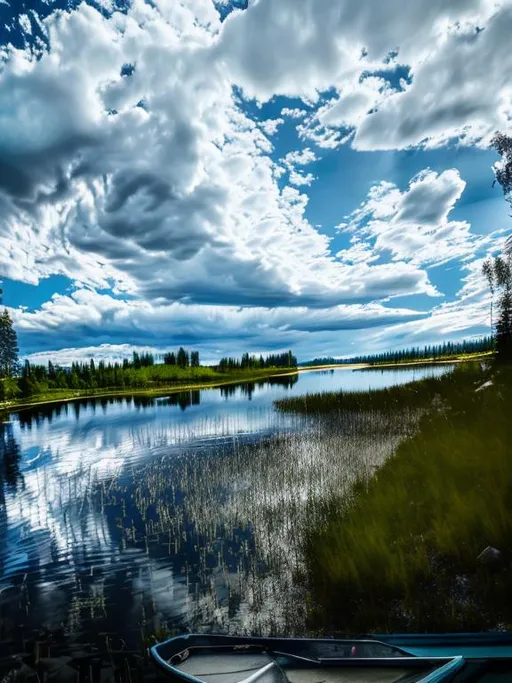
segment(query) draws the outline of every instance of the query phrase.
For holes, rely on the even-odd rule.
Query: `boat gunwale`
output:
[[[341,643],[378,644],[393,648],[403,653],[403,656],[383,657],[345,657],[339,658],[329,657],[308,660],[309,663],[320,668],[324,667],[333,668],[389,668],[406,665],[413,668],[420,668],[424,666],[440,665],[436,670],[428,673],[425,678],[420,679],[417,683],[435,683],[443,680],[444,674],[454,672],[463,666],[465,660],[461,655],[454,656],[424,657],[411,654],[394,645],[372,638],[365,639],[349,638],[345,639],[277,638],[246,638],[238,636],[230,636],[202,634],[185,634],[179,635],[150,647],[151,655],[156,664],[168,675],[188,683],[204,683],[203,679],[192,675],[174,666],[160,654],[160,649],[173,644],[185,645],[185,649],[208,647],[226,647],[239,645],[258,646],[263,647],[285,641],[297,643]],[[195,645],[186,646],[186,642],[195,638],[225,641],[219,645]],[[280,652],[280,656],[285,656],[289,653]],[[248,639],[254,642],[247,643]]]

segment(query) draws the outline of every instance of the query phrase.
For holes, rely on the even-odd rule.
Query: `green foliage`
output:
[[[302,363],[301,366],[357,364],[362,363],[373,365],[413,362],[429,360],[441,360],[457,358],[475,354],[484,354],[494,351],[494,341],[491,335],[477,340],[464,340],[460,342],[444,342],[443,344],[404,349],[396,351],[390,351],[379,354],[370,354],[341,359],[337,359],[330,357],[318,358]]]
[[[286,368],[293,368],[297,367],[297,359],[290,350],[288,352],[280,354],[272,354],[264,358],[260,354],[260,357],[252,356],[247,353],[243,354],[240,360],[235,358],[227,357],[221,359],[217,367],[220,372],[224,372],[241,369],[251,369],[279,367]]]
[[[324,392],[281,399],[274,402],[275,407],[281,412],[286,413],[309,414],[328,414],[342,411],[359,412],[368,412],[375,411],[386,414],[394,413],[400,410],[424,408],[430,404],[433,396],[439,394],[444,388],[452,382],[451,375],[445,375],[439,378],[428,377],[399,386],[393,386],[370,391]]]
[[[20,394],[20,390],[16,378],[7,377],[0,379],[0,401],[9,401],[17,398]]]
[[[18,370],[18,352],[19,352],[16,332],[9,314],[6,308],[0,318],[0,377],[11,377],[16,375]]]
[[[502,158],[501,162],[495,165],[494,169],[495,175],[495,179],[501,186],[508,202],[511,203],[512,183],[512,138],[497,131],[491,141],[491,145],[498,153]]]
[[[483,263],[482,271],[488,282],[491,293],[491,319],[494,300],[494,295],[498,296],[497,304],[498,314],[495,326],[496,350],[499,360],[512,360],[512,252],[508,251],[504,257],[498,256],[493,259],[489,259]]]
[[[512,367],[500,366],[483,369],[476,363],[441,378],[422,383],[420,391],[426,410],[416,435],[402,442],[395,454],[372,478],[361,481],[350,502],[329,501],[331,511],[322,527],[309,530],[305,544],[309,582],[314,604],[312,620],[318,619],[324,626],[352,631],[379,630],[477,630],[490,627],[507,618],[506,605],[510,589],[508,566],[512,553],[512,472],[509,449],[512,437],[512,423],[509,418],[509,407],[512,403]],[[478,554],[489,544],[502,552],[504,565],[491,571],[477,561]],[[404,398],[396,402],[398,416],[411,393],[411,387],[403,387]]]
[[[182,348],[184,347],[180,347],[177,354],[177,363],[178,367],[183,368],[187,368],[189,365],[189,353]]]
[[[41,365],[33,365],[26,361],[18,380],[13,380],[16,390],[10,387],[9,392],[3,391],[3,395],[18,396],[25,398],[43,397],[48,400],[54,395],[59,398],[64,397],[65,390],[75,396],[94,393],[105,393],[109,391],[130,390],[155,392],[165,388],[233,381],[246,379],[249,373],[252,378],[272,374],[278,369],[269,366],[266,360],[262,368],[238,363],[229,370],[221,370],[217,367],[199,366],[199,352],[195,351],[189,352],[181,347],[177,353],[164,354],[164,363],[155,363],[155,358],[150,354],[142,354],[134,353],[131,361],[126,360],[122,363],[88,362],[72,364],[71,368],[59,368],[50,361],[47,366]]]

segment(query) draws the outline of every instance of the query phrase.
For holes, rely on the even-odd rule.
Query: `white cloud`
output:
[[[485,143],[496,129],[511,131],[512,89],[508,75],[512,69],[512,57],[509,47],[509,40],[512,29],[512,4],[507,4],[494,15],[482,31],[476,34],[474,26],[451,32],[432,54],[414,69],[413,82],[402,92],[394,94],[379,105],[377,112],[365,118],[358,127],[353,144],[356,149],[398,149],[420,144],[426,140],[427,147],[437,147],[454,138],[465,144]]]
[[[302,150],[298,150],[287,153],[283,160],[283,162],[287,167],[291,167],[305,165],[315,162],[317,158],[316,154],[309,148],[303,148]]]
[[[22,31],[30,35],[32,32],[32,28],[30,19],[28,15],[26,14],[20,14],[18,18],[18,20],[20,27],[21,31]]]
[[[385,181],[374,187],[363,206],[341,227],[352,235],[352,245],[333,256],[329,239],[306,220],[308,197],[303,191],[317,178],[302,168],[317,161],[317,154],[307,146],[273,162],[271,137],[286,118],[297,120],[299,136],[329,150],[350,141],[358,149],[400,149],[426,141],[432,147],[456,136],[471,144],[508,120],[512,112],[508,40],[512,26],[512,5],[491,0],[430,0],[353,3],[348,0],[257,0],[245,11],[233,11],[222,25],[211,0],[155,1],[134,0],[126,13],[114,12],[109,20],[85,3],[72,12],[57,12],[45,21],[51,49],[36,60],[28,50],[9,50],[0,79],[0,268],[6,277],[32,283],[59,272],[84,286],[70,297],[57,297],[34,313],[16,313],[25,338],[47,335],[63,326],[62,344],[86,338],[112,343],[127,335],[149,335],[148,330],[166,329],[165,319],[180,320],[193,338],[205,332],[197,318],[216,321],[225,308],[218,334],[239,336],[265,318],[271,330],[262,341],[278,343],[287,324],[297,337],[311,334],[306,322],[316,315],[315,330],[330,329],[332,315],[351,321],[358,305],[408,294],[439,295],[424,268],[456,259],[470,259],[490,241],[473,235],[467,222],[450,220],[450,213],[465,187],[456,169],[418,174],[405,191]],[[282,107],[280,117],[259,122],[249,119],[236,88],[262,102],[280,94],[302,97],[308,109]],[[410,78],[397,89],[388,80],[397,66],[410,66]],[[133,294],[131,301],[93,295],[88,289],[112,286],[117,294]],[[277,184],[288,171],[288,186]],[[234,315],[233,306],[251,306]],[[367,318],[381,320],[375,311]]]
[[[354,330],[422,317],[423,313],[409,309],[388,307],[378,303],[341,305],[322,309],[310,309],[304,306],[271,308],[258,307],[208,306],[175,303],[170,304],[118,299],[86,289],[79,289],[68,295],[55,295],[35,311],[10,309],[25,349],[34,352],[44,345],[48,351],[63,346],[66,358],[75,346],[104,345],[102,350],[123,354],[130,353],[133,345],[162,348],[162,340],[171,347],[185,343],[189,345],[198,344],[210,354],[220,345],[226,354],[232,352],[233,343],[258,348],[288,347],[292,339],[300,339],[301,335],[322,331]],[[87,347],[82,351],[87,356]]]
[[[219,42],[219,54],[229,70],[232,78],[251,96],[266,100],[277,94],[316,99],[317,93],[339,85],[349,76],[358,74],[369,65],[383,64],[390,52],[399,47],[401,63],[416,63],[430,53],[455,22],[484,21],[492,11],[495,4],[490,0],[436,0],[426,3],[421,0],[413,0],[405,5],[399,0],[384,3],[379,0],[366,0],[364,5],[346,0],[334,3],[329,0],[282,0],[278,3],[268,0],[259,0],[246,13],[234,12],[225,21]],[[364,48],[365,58],[359,58]]]
[[[298,150],[287,153],[280,161],[288,171],[289,175],[289,183],[294,186],[298,187],[311,185],[316,178],[314,174],[310,173],[305,174],[297,170],[298,167],[307,165],[317,161],[317,155],[309,148],[303,148],[302,150]]]
[[[370,348],[383,350],[391,346],[400,347],[436,343],[440,340],[459,339],[490,334],[490,307],[491,297],[486,279],[482,273],[484,256],[464,265],[463,270],[462,285],[453,301],[445,302],[433,308],[429,315],[421,319],[401,322],[368,334],[367,341]],[[506,238],[502,235],[494,238],[489,245],[488,255],[502,252]]]
[[[416,145],[438,146],[455,137],[465,144],[485,144],[494,129],[509,130],[512,111],[512,93],[507,74],[511,71],[509,40],[512,23],[512,6],[509,0],[433,0],[427,3],[420,0],[409,2],[369,0],[359,4],[343,0],[334,4],[328,0],[283,0],[277,4],[269,0],[259,0],[247,13],[235,13],[225,22],[219,38],[218,52],[232,78],[249,96],[265,102],[277,94],[317,101],[322,93],[334,88],[336,95],[297,127],[301,136],[327,148],[333,148],[352,140],[356,150],[401,149]],[[359,78],[372,73],[387,71],[386,79],[393,77],[393,70],[400,65],[410,67],[410,82],[402,79],[400,89],[382,83],[383,77]],[[355,129],[354,137],[334,130],[338,127]]]
[[[277,131],[280,125],[284,124],[284,119],[280,118],[275,119],[268,119],[259,123],[262,129],[266,135],[270,136],[274,135]]]
[[[291,185],[298,186],[310,186],[315,179],[315,177],[313,174],[309,173],[305,175],[295,171],[291,171],[289,177],[289,181]]]
[[[281,117],[288,117],[293,119],[297,119],[301,118],[305,116],[307,111],[299,108],[288,108],[286,107],[281,110]]]
[[[4,225],[3,273],[32,282],[51,273],[63,273],[92,286],[105,286],[109,278],[117,287],[146,299],[203,303],[328,306],[347,301],[415,292],[434,293],[424,272],[407,265],[400,269],[368,268],[363,273],[332,258],[328,240],[304,219],[307,197],[291,187],[278,188],[279,167],[270,159],[271,143],[237,105],[230,83],[215,58],[215,26],[206,4],[179,7],[159,2],[160,11],[138,0],[126,14],[115,13],[109,21],[86,4],[72,13],[57,13],[47,20],[51,51],[36,62],[29,54],[14,50],[1,76],[5,115],[0,121],[0,133],[7,142],[2,150]],[[313,161],[312,152],[304,150],[294,163]],[[124,64],[133,64],[132,75],[120,75]],[[311,177],[297,175],[293,181],[308,184]]]
[[[373,260],[374,256],[384,252],[390,253],[394,261],[405,261],[421,266],[439,265],[455,259],[468,259],[473,257],[478,250],[486,246],[494,238],[475,235],[467,222],[450,220],[449,215],[462,194],[466,184],[456,169],[450,169],[439,173],[426,169],[415,176],[403,192],[391,183],[383,182],[371,188],[367,201],[348,218],[348,222],[340,226],[340,231],[354,234],[351,248],[338,254],[343,261],[352,263]]]

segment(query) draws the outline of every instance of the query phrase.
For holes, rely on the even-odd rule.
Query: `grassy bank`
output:
[[[486,369],[475,363],[460,366],[452,373],[437,379],[426,379],[413,385],[356,394],[326,394],[280,402],[280,410],[325,414],[341,411],[379,410],[399,416],[406,406],[416,405],[425,409],[417,433],[404,441],[373,478],[356,483],[352,497],[342,503],[333,496],[328,505],[324,523],[308,531],[305,543],[308,587],[311,595],[310,628],[354,632],[386,630],[435,631],[475,631],[512,625],[512,606],[508,598],[512,585],[512,470],[511,463],[512,423],[509,416],[512,403],[512,368],[489,365]],[[491,565],[476,559],[488,544],[500,550],[501,556]]]
[[[185,369],[173,369],[173,373],[163,382],[153,382],[147,379],[142,388],[132,387],[126,388],[113,386],[94,389],[50,389],[26,398],[18,398],[0,402],[0,411],[10,411],[40,405],[70,401],[86,398],[124,396],[141,396],[156,397],[185,391],[217,387],[232,384],[257,381],[272,377],[292,375],[298,372],[293,368],[272,368],[218,372],[212,368],[200,367]]]
[[[433,377],[428,377],[402,385],[368,391],[350,391],[322,392],[277,400],[274,404],[277,410],[281,412],[313,415],[318,414],[323,414],[327,415],[342,411],[376,411],[390,413],[405,408],[422,408],[430,405],[433,396],[450,393],[453,389],[453,374],[447,374],[439,378]],[[469,366],[464,363],[458,371],[458,375],[467,373]]]

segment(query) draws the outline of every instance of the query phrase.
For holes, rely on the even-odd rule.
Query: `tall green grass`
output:
[[[337,505],[331,500],[331,513],[324,524],[308,530],[306,536],[307,580],[312,596],[311,624],[355,632],[374,630],[481,630],[512,622],[512,609],[507,598],[512,588],[510,561],[512,554],[512,422],[509,415],[512,402],[512,368],[484,368],[475,364],[461,367],[448,376],[403,387],[350,397],[320,397],[315,404],[310,398],[310,408],[357,404],[360,410],[381,403],[384,410],[399,410],[410,401],[419,401],[426,408],[417,434],[401,443],[393,457],[369,480],[360,479],[351,497]],[[476,559],[487,544],[498,548],[503,554],[494,568],[484,565]],[[487,380],[493,383],[477,391]]]
[[[331,414],[349,411],[363,412],[376,411],[390,415],[402,409],[421,409],[431,405],[432,401],[449,394],[454,390],[453,377],[451,373],[437,377],[428,377],[405,384],[392,386],[384,388],[361,391],[350,391],[323,392],[281,399],[274,402],[276,409],[280,412],[313,415]],[[474,363],[467,363],[457,367],[456,376],[473,377],[473,381],[478,381],[480,364]]]

